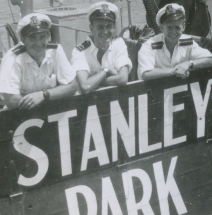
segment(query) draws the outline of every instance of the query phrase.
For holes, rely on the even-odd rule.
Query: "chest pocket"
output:
[[[37,65],[32,65],[26,70],[25,68],[22,74],[22,79],[20,89],[21,87],[21,93],[24,95],[35,92],[40,91],[44,89],[48,89],[53,88],[57,86],[57,80],[55,72],[56,72],[54,68],[56,68],[54,64],[56,62],[51,62],[53,63],[48,63],[42,66],[41,68],[37,67]]]

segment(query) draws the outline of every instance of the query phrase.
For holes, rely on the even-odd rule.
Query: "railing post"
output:
[[[76,28],[75,31],[75,44],[77,47],[78,41],[78,28]]]

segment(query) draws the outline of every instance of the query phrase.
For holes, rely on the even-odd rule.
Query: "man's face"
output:
[[[34,59],[35,59],[46,56],[45,55],[45,52],[49,37],[49,32],[39,32],[41,33],[36,33],[28,35],[26,35],[23,39],[22,37],[22,42],[23,42],[26,48],[26,50],[30,56]]]
[[[108,48],[109,44],[109,43],[114,35],[115,29],[115,23],[111,21],[107,20],[95,20],[94,22],[93,20],[90,26],[90,29],[93,35],[94,43],[96,47],[100,49],[105,50]]]
[[[162,32],[164,33],[165,41],[170,43],[174,45],[176,45],[184,30],[185,25],[183,20],[175,20],[177,21],[173,21],[168,23],[164,23],[161,27]]]

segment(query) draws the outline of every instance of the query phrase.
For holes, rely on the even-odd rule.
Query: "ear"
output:
[[[186,25],[184,20],[183,25],[183,32],[185,29],[185,25]]]
[[[93,32],[93,25],[90,23],[89,27],[91,32]]]

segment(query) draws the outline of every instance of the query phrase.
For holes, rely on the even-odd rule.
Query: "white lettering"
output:
[[[112,160],[117,162],[118,158],[118,141],[117,132],[118,130],[121,136],[126,150],[129,157],[135,156],[135,115],[134,102],[134,98],[132,97],[130,98],[129,99],[129,127],[126,121],[125,117],[118,102],[119,101],[115,101],[111,102],[111,124],[112,144]]]
[[[86,123],[86,127],[84,143],[82,159],[81,171],[85,170],[87,169],[87,165],[88,159],[94,158],[97,157],[101,166],[109,163],[109,159],[106,147],[102,129],[99,118],[97,108],[96,106],[90,106],[88,109],[88,113]],[[91,137],[92,135],[95,147],[96,150],[90,151],[89,152],[90,147]]]
[[[69,215],[80,215],[79,206],[77,198],[77,193],[81,193],[85,198],[87,205],[87,215],[97,215],[97,202],[95,194],[89,187],[82,185],[78,186],[77,186],[65,190],[67,203],[68,205]]]
[[[58,122],[59,143],[60,147],[61,165],[62,172],[62,176],[68,175],[72,173],[71,151],[70,145],[71,146],[70,140],[69,123],[69,118],[77,116],[77,111],[75,110],[71,110],[73,111],[69,111],[53,115],[49,116],[48,119],[49,122]]]
[[[160,206],[161,214],[164,215],[170,215],[168,199],[169,192],[172,198],[176,208],[179,215],[186,213],[187,213],[187,209],[186,208],[179,190],[175,180],[173,176],[177,160],[177,157],[173,157],[171,161],[171,162],[167,178],[166,182],[165,182],[163,169],[161,161],[153,164],[158,194]]]
[[[212,81],[211,78],[208,82],[205,94],[204,99],[202,97],[200,87],[198,82],[190,84],[192,95],[194,101],[196,113],[197,113],[197,138],[202,137],[205,135],[205,115],[208,104],[210,94],[211,90],[211,87]]]
[[[110,177],[105,177],[107,178],[102,178],[102,215],[108,215],[108,206],[110,206],[111,211],[113,215],[117,215],[115,214],[121,215],[123,214],[120,207],[116,194],[111,181]]]
[[[38,184],[45,176],[48,170],[49,162],[47,155],[40,149],[35,146],[34,146],[27,142],[24,136],[25,130],[30,127],[36,126],[40,128],[41,128],[44,122],[43,120],[37,119],[31,119],[22,123],[16,130],[14,134],[13,141],[14,139],[14,147],[17,151],[26,156],[32,159],[36,162],[38,166],[38,170],[37,174],[33,177],[29,178],[24,177],[23,175],[19,175],[18,182],[18,184],[25,186],[32,186]]]
[[[138,108],[139,130],[139,154],[144,153],[156,150],[161,148],[162,147],[162,143],[157,143],[153,145],[148,146],[148,101],[147,94],[143,94],[145,95],[139,95],[138,98],[138,104],[139,110]]]
[[[123,181],[125,194],[128,212],[128,215],[138,215],[138,210],[142,210],[143,214],[146,215],[154,215],[154,213],[151,207],[149,202],[152,192],[152,184],[150,179],[148,175],[144,170],[140,169],[132,169],[134,170],[130,170],[122,174]],[[133,185],[133,177],[137,177],[141,181],[143,189],[143,197],[141,201],[137,203],[136,202],[134,190]]]
[[[186,141],[186,135],[184,136],[173,139],[173,113],[184,109],[184,104],[176,105],[174,107],[173,102],[173,94],[185,91],[187,91],[187,85],[183,85],[183,86],[174,87],[169,89],[164,90],[164,145],[165,147],[181,143]]]

